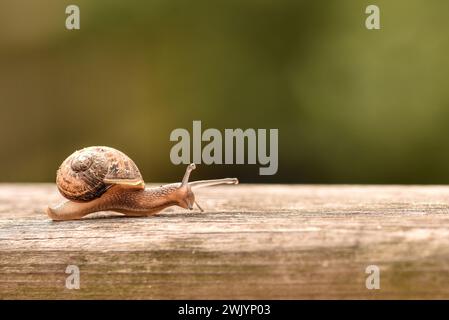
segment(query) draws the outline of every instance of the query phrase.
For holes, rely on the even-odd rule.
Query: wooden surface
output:
[[[399,298],[449,298],[449,187],[429,186],[312,186],[290,185],[249,185],[229,186],[198,190],[197,199],[207,212],[189,212],[180,208],[168,210],[154,218],[119,218],[103,213],[102,218],[65,222],[51,222],[44,213],[46,204],[58,202],[61,198],[52,184],[17,185],[4,183],[0,188],[0,298],[57,298],[194,299],[247,298],[251,299],[354,298],[382,299]],[[66,265],[78,265],[81,273],[81,287],[78,291],[65,288]],[[365,286],[365,267],[375,264],[380,267],[380,290],[368,290]]]

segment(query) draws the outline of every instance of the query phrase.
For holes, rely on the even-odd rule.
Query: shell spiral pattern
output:
[[[58,189],[63,196],[70,200],[77,201],[89,201],[99,197],[109,188],[115,184],[120,184],[121,180],[125,183],[144,184],[143,179],[136,165],[130,158],[120,151],[109,147],[88,147],[73,153],[62,163],[57,172],[56,182]]]

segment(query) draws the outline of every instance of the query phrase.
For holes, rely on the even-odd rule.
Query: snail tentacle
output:
[[[204,180],[194,181],[189,183],[190,186],[195,189],[205,187],[227,184],[238,184],[239,182],[237,178],[221,178],[223,179],[218,179]]]

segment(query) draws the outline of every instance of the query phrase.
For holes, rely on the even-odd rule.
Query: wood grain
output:
[[[179,208],[165,211],[159,216],[148,218],[123,218],[111,213],[96,214],[97,219],[52,223],[43,212],[46,205],[62,200],[53,184],[2,184],[0,188],[0,299],[53,299],[95,298],[154,299],[286,299],[325,298],[336,299],[449,298],[449,186],[356,186],[250,185],[228,186],[197,190],[197,200],[207,212],[189,211]],[[81,272],[81,288],[77,290],[65,289],[66,265],[78,265]],[[375,264],[381,269],[381,290],[367,290],[365,267]]]

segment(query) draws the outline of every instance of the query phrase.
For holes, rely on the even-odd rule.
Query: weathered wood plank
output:
[[[2,184],[0,188],[0,298],[135,298],[139,299],[204,298],[252,298],[256,299],[341,298],[449,298],[449,187],[437,186],[312,186],[290,185],[243,185],[199,190],[197,196],[206,213],[188,212],[180,208],[169,210],[158,216],[149,218],[116,218],[109,213],[99,214],[104,218],[62,222],[51,222],[42,211],[46,205],[61,200],[53,184]],[[365,267],[373,263],[381,268],[381,290],[367,290],[365,286]],[[81,271],[81,290],[65,289],[65,267],[70,264],[78,265]]]

